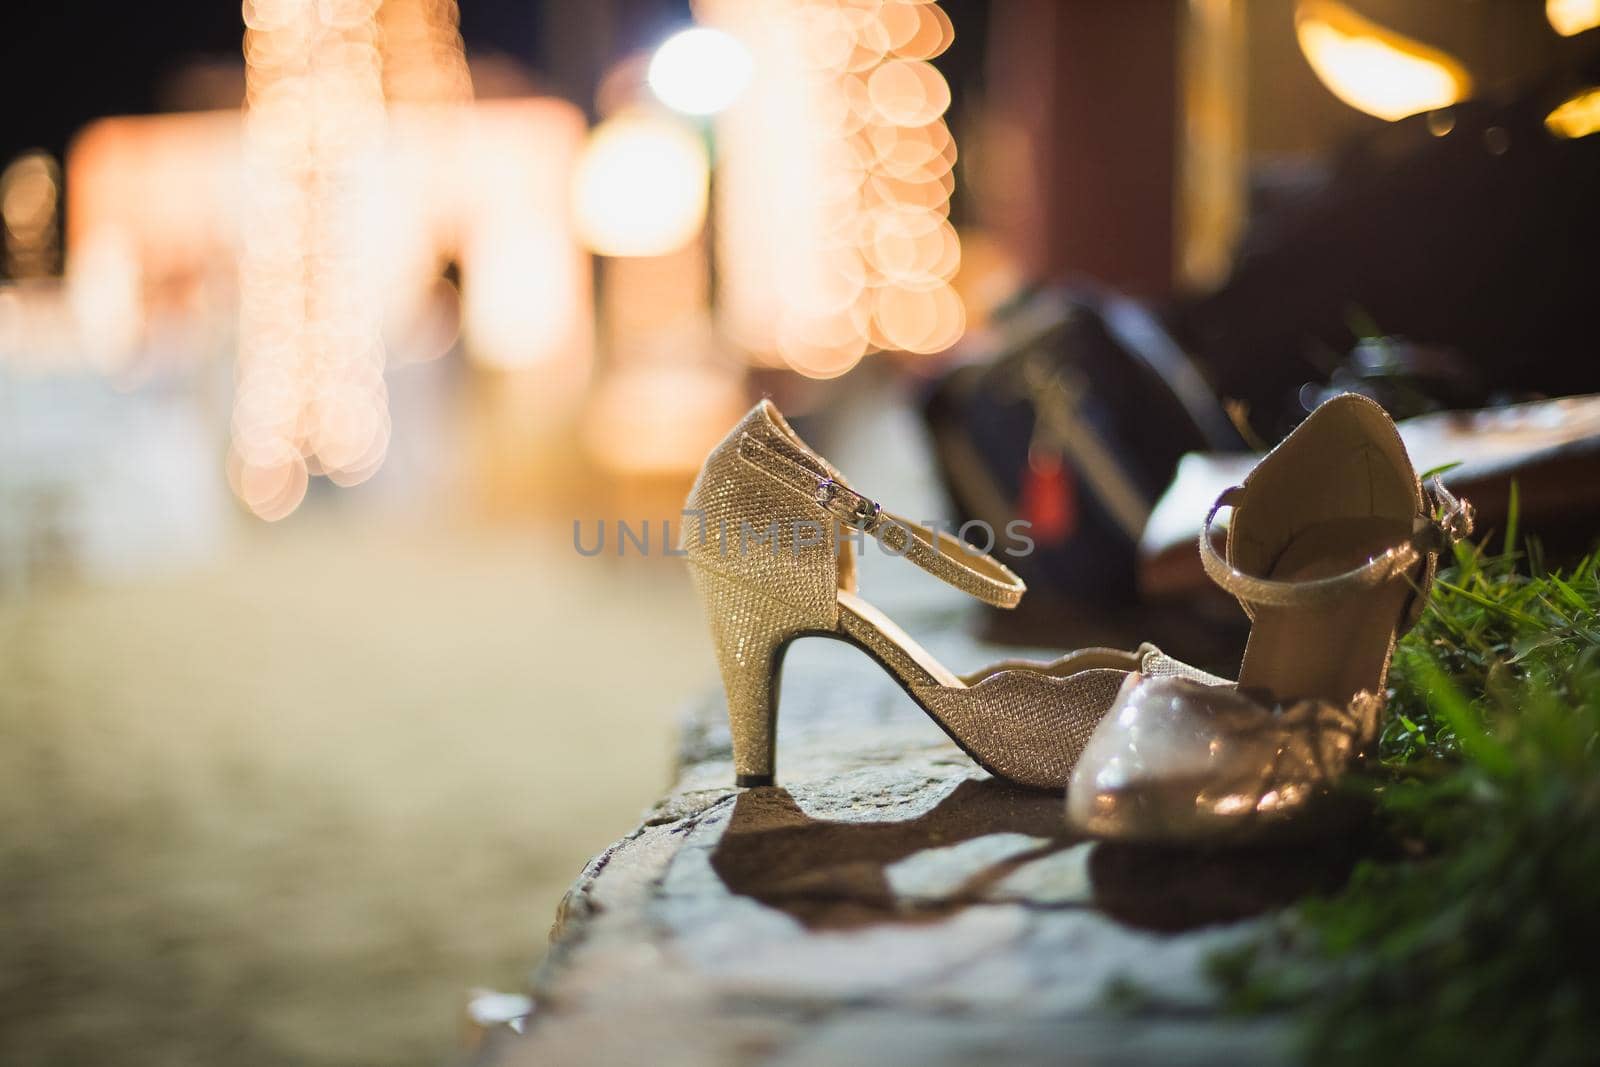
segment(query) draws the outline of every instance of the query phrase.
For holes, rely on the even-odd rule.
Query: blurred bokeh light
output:
[[[785,2],[759,5],[707,0],[696,8],[702,18],[742,40],[756,60],[751,87],[719,117],[719,253],[726,266],[719,294],[721,317],[732,337],[753,353],[815,379],[844,375],[872,350],[936,353],[954,345],[965,329],[965,309],[951,282],[960,265],[960,239],[948,221],[956,148],[943,117],[951,102],[949,86],[929,61],[951,45],[954,32],[938,4],[889,1],[879,4]]]
[[[1558,137],[1574,139],[1588,136],[1600,131],[1600,86],[1579,91],[1568,98],[1551,111],[1545,120],[1546,127]]]
[[[1554,30],[1562,36],[1573,36],[1600,25],[1600,0],[1546,0],[1545,9],[1547,19]]]
[[[53,158],[42,152],[29,152],[15,159],[0,172],[0,221],[3,225],[5,272],[13,279],[46,276],[55,270],[59,254],[59,228],[61,201],[60,170]]]
[[[707,201],[708,163],[705,148],[696,132],[670,116],[628,112],[607,119],[593,131],[574,172],[574,202],[578,228],[590,250],[607,256],[653,256],[673,252],[696,235],[704,223]]]
[[[717,30],[704,27],[680,31],[664,41],[651,58],[647,75],[651,90],[669,107],[690,115],[711,115],[731,105],[749,82],[753,63],[748,52],[735,38]]]
[[[1391,121],[1424,111],[1446,107],[1470,94],[1472,81],[1460,63],[1440,50],[1400,35],[1364,18],[1337,0],[1301,0],[1296,9],[1296,31],[1304,54],[1321,81],[1342,101],[1366,113]]]

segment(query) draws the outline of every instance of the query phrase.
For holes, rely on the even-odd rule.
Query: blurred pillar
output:
[[[992,7],[989,54],[986,146],[994,146],[986,170],[985,223],[1000,233],[1030,276],[1051,280],[1080,274],[1148,298],[1170,294],[1174,281],[1179,29],[1184,0],[1007,0]]]
[[[1210,289],[1225,281],[1245,221],[1247,198],[1245,115],[1247,99],[1244,0],[1188,0],[1182,47],[1182,116],[1178,168],[1177,272],[1181,286],[1190,292]]]

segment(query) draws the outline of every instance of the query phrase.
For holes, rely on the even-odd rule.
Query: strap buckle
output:
[[[868,533],[877,523],[882,510],[880,504],[832,478],[823,478],[818,482],[815,500],[843,523],[855,529]]]
[[[1441,480],[1435,476],[1429,483],[1429,495],[1438,514],[1428,516],[1427,534],[1430,544],[1425,546],[1428,550],[1439,551],[1446,549],[1472,534],[1475,524],[1475,510],[1469,501],[1456,497],[1445,488]]]

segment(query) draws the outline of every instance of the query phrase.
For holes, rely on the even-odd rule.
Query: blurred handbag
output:
[[[977,523],[962,535],[987,548],[970,530],[1003,532],[1013,520],[1023,520],[1033,549],[1005,560],[1028,584],[1035,600],[1127,604],[1136,594],[1137,546],[1150,512],[1186,452],[1236,450],[1244,447],[1219,401],[1189,359],[1150,312],[1132,299],[1082,290],[1046,289],[1029,295],[1000,316],[987,358],[955,368],[933,387],[923,408],[939,471],[962,524]]]
[[[1401,390],[1378,397],[1394,416],[1600,391],[1600,360],[1595,359],[1594,260],[1600,232],[1600,136],[1556,136],[1545,122],[1562,100],[1600,80],[1600,50],[1591,48],[1570,66],[1515,90],[1378,125],[1349,146],[1326,185],[1253,218],[1225,285],[1169,310],[1169,328],[1265,442],[1278,441],[1314,407],[1317,398],[1303,393],[1328,381],[1331,360],[1362,346],[1364,336],[1388,334],[1412,346],[1412,370],[1392,369],[1390,379],[1414,372],[1420,387],[1438,402],[1434,407],[1412,406]],[[1393,352],[1368,352],[1380,362],[1391,361]]]

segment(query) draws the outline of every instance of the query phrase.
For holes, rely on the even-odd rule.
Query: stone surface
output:
[[[1225,1020],[1204,975],[1208,955],[1251,934],[1254,916],[1341,875],[1340,864],[1313,849],[1212,855],[1111,847],[1074,839],[1062,825],[1060,797],[1007,785],[981,772],[865,658],[834,642],[801,642],[786,665],[777,787],[735,791],[720,693],[693,712],[684,730],[677,784],[633,833],[596,857],[571,889],[552,932],[552,952],[531,983],[535,1007],[523,1033],[492,1032],[474,1062],[499,1066],[578,1063],[839,1065],[1092,1062],[1210,1064],[1273,1063],[1289,1058],[1289,1034],[1279,1025]],[[902,604],[907,626],[957,671],[1001,654],[966,637],[958,615],[926,602]]]

